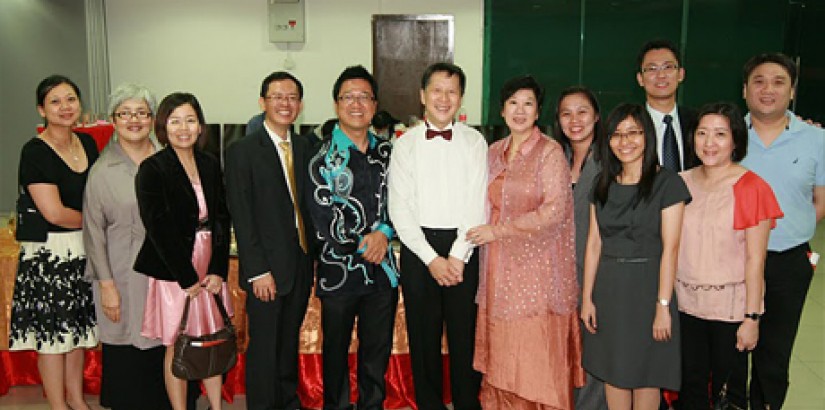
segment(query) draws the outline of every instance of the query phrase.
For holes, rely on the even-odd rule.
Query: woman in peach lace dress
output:
[[[580,363],[581,349],[576,309],[578,288],[575,273],[573,206],[569,166],[561,146],[540,131],[536,124],[541,108],[543,90],[533,77],[526,76],[508,80],[501,92],[502,113],[511,135],[491,145],[488,156],[488,224],[468,230],[468,239],[478,245],[486,244],[482,250],[474,367],[483,373],[481,400],[483,407],[489,409],[573,409],[572,389],[585,383]]]

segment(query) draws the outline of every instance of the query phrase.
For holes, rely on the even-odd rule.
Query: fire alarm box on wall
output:
[[[274,43],[280,42],[293,43],[303,43],[305,39],[304,0],[269,0],[268,4],[269,12],[269,33],[270,41]]]

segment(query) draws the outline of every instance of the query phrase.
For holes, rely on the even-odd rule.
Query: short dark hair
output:
[[[293,81],[296,85],[298,89],[299,98],[302,99],[303,97],[303,86],[301,82],[293,75],[287,72],[283,71],[277,71],[268,75],[262,82],[260,92],[260,97],[265,99],[270,83],[277,81],[288,80]]]
[[[424,90],[428,85],[433,74],[437,72],[445,72],[450,78],[454,75],[458,75],[460,90],[462,97],[464,94],[466,83],[466,75],[460,67],[454,64],[446,62],[439,62],[431,65],[426,68],[422,76],[421,85],[421,89]]]
[[[766,63],[774,63],[783,67],[788,74],[791,80],[791,86],[793,87],[796,83],[798,72],[796,63],[789,57],[783,53],[776,52],[772,53],[764,53],[753,56],[746,62],[743,68],[743,84],[747,85],[749,77],[754,70],[759,66]]]
[[[682,64],[679,50],[674,42],[666,39],[656,39],[646,42],[641,48],[637,57],[637,67],[641,68],[647,53],[653,50],[666,49],[672,52],[675,57],[677,63],[681,68]]]
[[[697,118],[697,126],[703,117],[710,115],[720,115],[727,119],[732,136],[734,146],[731,161],[738,162],[745,158],[747,153],[748,141],[748,130],[742,114],[737,105],[729,102],[716,102],[704,105],[699,111]],[[695,131],[694,133],[694,148],[695,146]]]
[[[81,93],[78,86],[73,81],[67,77],[59,74],[54,74],[42,80],[38,85],[36,89],[36,100],[37,106],[43,107],[45,102],[46,95],[56,87],[62,84],[68,84],[73,90],[82,104]]]
[[[656,146],[656,134],[654,125],[648,112],[644,106],[637,104],[622,103],[612,110],[608,117],[605,137],[600,140],[597,145],[598,155],[602,168],[597,177],[594,189],[594,197],[599,205],[603,206],[607,203],[609,188],[611,184],[616,182],[617,177],[622,169],[622,164],[611,150],[610,143],[611,138],[621,122],[628,118],[632,119],[643,129],[645,145],[643,153],[642,172],[634,202],[634,208],[641,200],[647,200],[651,194],[654,181],[658,172],[658,156]]]
[[[564,133],[561,127],[560,120],[560,104],[565,97],[572,95],[580,94],[586,98],[594,111],[595,116],[597,120],[594,125],[593,133],[594,133],[591,143],[591,147],[595,148],[597,143],[604,136],[604,127],[600,112],[600,105],[593,91],[584,86],[571,86],[561,91],[556,102],[552,136],[564,149],[572,167],[572,145],[569,139]]]
[[[539,114],[543,105],[545,95],[544,93],[544,89],[532,75],[525,75],[512,78],[505,82],[500,92],[500,103],[502,110],[507,100],[520,90],[524,89],[533,91],[536,100]]]
[[[201,127],[201,133],[198,137],[197,144],[198,148],[202,148],[206,145],[208,138],[208,128],[200,105],[194,94],[183,92],[175,92],[166,96],[161,102],[158,107],[154,128],[156,137],[159,143],[165,146],[169,143],[168,135],[166,127],[169,117],[174,110],[183,105],[188,104],[194,108]]]
[[[376,81],[367,69],[361,65],[357,65],[355,66],[350,66],[344,69],[335,82],[332,93],[333,101],[337,101],[339,93],[343,83],[348,80],[361,79],[366,81],[371,85],[373,95],[376,99],[378,95],[378,86]]]

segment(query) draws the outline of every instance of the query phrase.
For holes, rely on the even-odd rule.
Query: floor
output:
[[[792,357],[790,370],[791,384],[784,410],[825,410],[825,221],[818,226],[815,238],[811,243],[814,250],[822,254],[821,265],[814,277],[805,306],[798,335]],[[0,397],[0,407],[4,410],[45,410],[49,408],[39,386],[12,387],[7,395]],[[245,396],[236,396],[233,403],[224,405],[224,409],[229,410],[246,409]],[[95,409],[103,409],[97,403],[98,396],[87,396],[87,402]],[[200,399],[198,410],[206,409],[208,405],[204,397]]]

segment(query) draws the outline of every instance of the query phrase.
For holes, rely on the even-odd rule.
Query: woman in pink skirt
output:
[[[221,292],[225,304],[230,302],[226,284],[230,235],[230,221],[226,205],[222,173],[218,160],[200,149],[206,141],[203,131],[204,117],[197,99],[189,93],[173,93],[166,97],[159,106],[155,126],[157,140],[166,147],[142,162],[136,177],[136,192],[141,218],[146,229],[146,238],[135,262],[135,270],[150,277],[142,331],[143,336],[158,339],[167,347],[164,364],[164,377],[169,398],[175,410],[184,410],[186,406],[186,381],[175,377],[171,371],[174,343],[187,295],[191,301],[186,333],[195,336],[216,332],[225,326],[213,295]],[[211,408],[217,410],[221,409],[221,375],[203,380]],[[231,306],[227,305],[227,311],[231,313]]]

